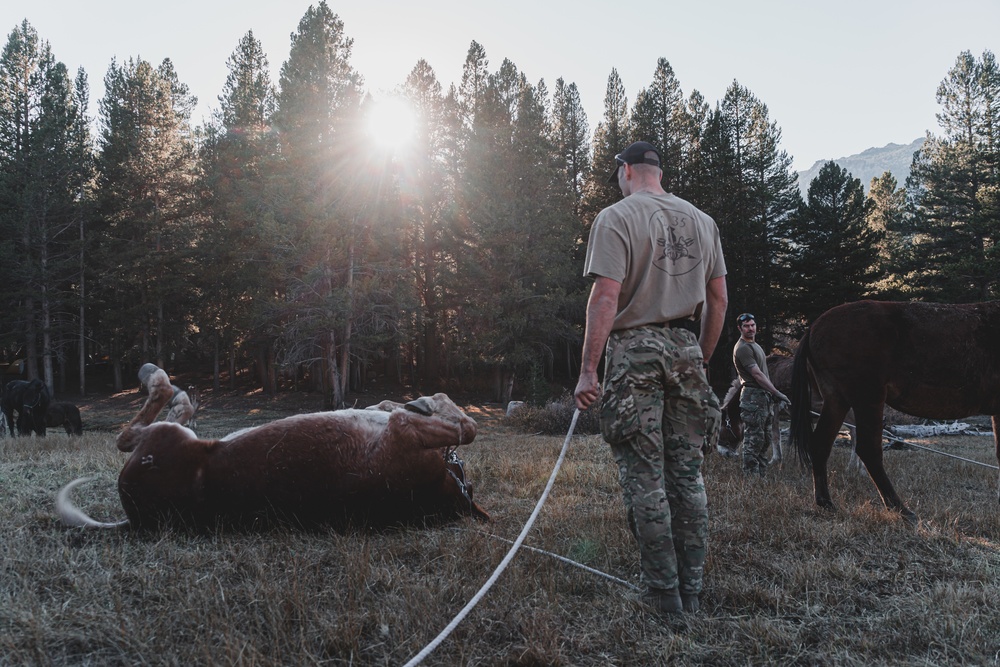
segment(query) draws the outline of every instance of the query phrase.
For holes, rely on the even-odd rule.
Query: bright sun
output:
[[[417,122],[416,110],[404,99],[399,97],[389,97],[374,101],[369,109],[367,118],[368,132],[377,143],[387,148],[398,149],[409,145],[415,138]]]

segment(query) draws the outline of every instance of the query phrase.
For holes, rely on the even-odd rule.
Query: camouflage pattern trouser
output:
[[[701,350],[693,332],[653,325],[613,332],[609,338],[600,418],[602,435],[610,445],[619,467],[619,477],[631,529],[639,544],[642,583],[652,589],[679,589],[684,595],[701,592],[708,533],[707,499],[701,468],[704,447],[717,435],[722,416],[717,397],[707,382]]]
[[[748,386],[743,388],[740,403],[740,413],[744,426],[742,459],[744,471],[764,474],[769,462],[768,453],[772,446],[772,421],[774,417],[773,402],[770,394],[765,390]]]

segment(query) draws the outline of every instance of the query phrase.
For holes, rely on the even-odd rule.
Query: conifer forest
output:
[[[0,60],[0,360],[23,361],[23,377],[41,377],[53,391],[84,394],[98,374],[119,391],[147,361],[174,373],[197,370],[223,384],[243,376],[268,393],[294,388],[321,392],[328,407],[343,407],[346,394],[378,379],[426,391],[473,390],[493,400],[546,398],[553,386],[572,386],[577,376],[589,280],[581,275],[589,227],[596,213],[622,196],[607,180],[617,153],[632,140],[648,140],[662,150],[664,187],[708,212],[719,225],[728,269],[729,313],[755,312],[766,348],[789,346],[820,312],[844,302],[867,298],[961,303],[997,299],[1000,290],[1000,71],[993,53],[960,53],[940,67],[938,123],[914,158],[906,183],[887,172],[867,185],[830,161],[802,193],[767,103],[734,80],[721,100],[710,100],[679,82],[666,56],[651,64],[648,87],[628,92],[614,69],[607,78],[603,117],[587,119],[573,81],[529,81],[515,64],[471,41],[459,82],[441,82],[426,61],[417,61],[396,94],[416,113],[414,140],[392,146],[376,140],[366,120],[377,104],[351,62],[352,40],[343,23],[323,0],[307,9],[294,32],[277,81],[271,81],[269,60],[251,30],[233,46],[216,113],[203,127],[190,122],[195,101],[169,59],[154,64],[137,58],[111,62],[103,76],[105,93],[91,118],[89,77],[100,73],[67,70],[52,45],[25,20],[9,29]],[[712,380],[727,385],[732,360],[716,353]],[[718,349],[726,350],[739,334],[728,326]]]

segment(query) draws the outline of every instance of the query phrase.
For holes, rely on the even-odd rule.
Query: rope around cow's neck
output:
[[[554,483],[556,477],[565,457],[570,439],[575,429],[580,410],[576,408],[559,456],[544,490],[532,513],[521,532],[504,558],[490,577],[473,597],[435,639],[403,666],[413,667],[423,661],[458,625],[492,586],[509,564],[513,558],[537,517]]]

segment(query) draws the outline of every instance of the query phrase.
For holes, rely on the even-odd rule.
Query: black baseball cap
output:
[[[628,164],[633,165],[642,163],[660,166],[660,155],[658,150],[650,143],[643,141],[638,141],[630,145],[623,151],[615,156],[616,164],[608,179],[608,183],[617,183],[617,178],[618,168],[624,164]],[[656,153],[656,158],[646,158],[645,154],[651,151]]]

